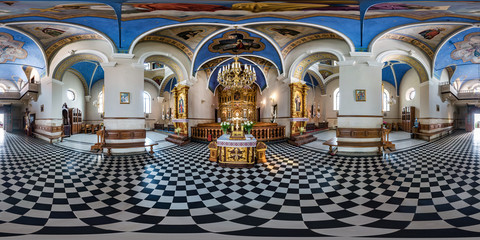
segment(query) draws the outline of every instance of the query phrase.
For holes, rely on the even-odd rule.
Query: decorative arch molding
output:
[[[14,27],[11,27],[7,24],[9,23],[2,23],[1,25],[0,23],[0,28],[3,28],[11,30],[23,35],[32,40],[39,49],[42,55],[45,66],[45,72],[47,76],[49,73],[49,64],[48,60],[47,55],[41,43],[35,37],[28,33]]]
[[[256,34],[260,36],[266,40],[275,50],[277,54],[280,61],[280,67],[275,64],[279,69],[281,66],[281,72],[285,72],[285,63],[284,59],[281,54],[281,50],[277,43],[270,37],[264,33],[260,31],[253,29],[244,27],[243,24],[234,25],[228,24],[229,25],[224,25],[226,28],[221,29],[213,33],[202,41],[198,45],[194,53],[191,70],[192,76],[195,72],[195,68],[197,59],[199,52],[204,48],[209,46],[204,45],[214,37],[223,33],[227,33],[228,31],[237,30],[242,30]],[[199,67],[207,61],[202,62],[204,63],[198,65]],[[246,54],[242,54],[242,56],[244,55]],[[254,55],[258,57],[258,55]]]
[[[340,75],[338,74],[340,73],[335,73],[331,75],[326,78],[324,82],[324,85],[327,86],[329,82],[334,81],[332,80],[338,79]]]
[[[406,28],[418,26],[439,25],[443,24],[456,25],[473,25],[472,23],[462,22],[421,22],[419,23],[407,24],[394,27],[386,30],[376,36],[370,43],[368,47],[368,51],[371,52],[373,51],[375,44],[385,36],[392,33],[392,32]],[[445,42],[458,32],[459,31],[457,31],[453,33],[446,39],[437,47],[437,51],[438,51]],[[405,40],[400,40],[405,42],[409,42],[409,39],[403,39]],[[436,52],[435,52],[434,56],[433,60],[435,57],[437,52]],[[396,39],[399,40],[401,39]]]
[[[66,71],[71,73],[75,75],[80,81],[81,82],[84,89],[84,95],[87,96],[89,95],[89,91],[88,86],[86,80],[82,74],[76,70],[71,68],[68,68]]]
[[[129,54],[133,54],[134,49],[136,46],[142,39],[150,34],[163,30],[170,28],[172,28],[184,26],[189,26],[206,25],[219,26],[226,27],[230,26],[229,24],[215,23],[209,23],[203,22],[199,23],[195,22],[196,23],[185,23],[173,24],[165,26],[154,28],[147,31],[136,37],[132,43],[129,49]],[[210,35],[215,35],[220,31],[216,31]],[[201,46],[203,42],[202,42],[197,46]]]
[[[345,61],[345,57],[339,52],[335,50],[329,49],[318,49],[318,51],[314,52],[305,53],[298,57],[296,61],[292,65],[290,69],[289,75],[291,80],[302,80],[306,72],[310,66],[320,60],[327,59],[334,59],[338,61]]]
[[[267,22],[263,22],[245,23],[240,26],[247,27],[251,25],[272,24],[282,24],[295,25],[299,25],[313,27],[329,31],[336,34],[342,38],[348,45],[350,49],[350,52],[355,52],[355,45],[354,45],[352,40],[344,34],[335,29],[321,25],[316,24],[299,22],[279,21],[265,21]],[[284,47],[284,51],[287,47],[291,44],[288,44],[288,45]],[[298,39],[294,41],[295,43]],[[299,45],[298,43],[295,47]],[[310,39],[313,40],[317,40],[315,39]]]
[[[323,79],[316,71],[308,70],[307,69],[307,73],[308,73],[315,78],[318,83],[319,83],[318,87],[320,88],[321,94],[321,95],[325,95],[326,93],[326,88],[324,84]]]
[[[377,62],[384,63],[382,62],[391,61],[399,61],[405,63],[409,65],[414,69],[415,69],[419,77],[420,81],[420,83],[424,83],[429,81],[429,75],[427,71],[424,63],[418,60],[412,56],[407,55],[405,51],[397,50],[393,50],[395,51],[388,51],[381,54],[376,58]]]
[[[103,38],[103,40],[106,40],[111,48],[112,54],[117,52],[117,48],[115,44],[107,35],[102,32],[92,28],[78,24],[76,24],[65,22],[45,21],[21,21],[17,22],[5,23],[6,26],[10,25],[15,26],[13,25],[28,24],[57,24],[71,26],[94,32],[96,34],[97,34]],[[83,39],[78,39],[81,40],[85,40]]]
[[[85,53],[76,54],[66,58],[61,61],[56,67],[53,73],[53,78],[56,79],[61,80],[63,76],[67,69],[74,65],[74,64],[78,62],[89,61],[94,61],[100,63],[105,63],[103,58],[99,56],[89,53],[85,52]]]
[[[162,52],[148,52],[143,54],[142,54],[139,59],[138,64],[142,64],[146,61],[157,61],[171,68],[177,77],[177,79],[180,83],[180,81],[188,80],[187,76],[188,76],[186,69],[177,58],[174,57],[170,54],[166,54]]]

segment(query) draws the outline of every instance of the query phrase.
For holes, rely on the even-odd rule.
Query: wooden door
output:
[[[467,132],[472,132],[474,129],[474,112],[471,112],[467,113],[465,121],[465,128]]]

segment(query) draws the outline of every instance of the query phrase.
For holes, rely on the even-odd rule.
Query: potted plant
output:
[[[299,129],[300,135],[304,135],[302,134],[306,132],[306,131],[305,127],[300,127]]]
[[[223,134],[226,134],[228,130],[231,126],[231,123],[229,122],[223,122],[219,125],[221,125],[221,128],[223,132]]]
[[[174,132],[178,135],[180,135],[180,133],[182,129],[179,127],[175,129]]]
[[[242,124],[244,128],[247,132],[247,134],[250,134],[251,130],[253,127],[254,123],[251,121],[247,121],[243,123]]]

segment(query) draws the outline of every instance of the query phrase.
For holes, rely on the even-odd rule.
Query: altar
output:
[[[257,140],[250,134],[245,134],[245,139],[239,140],[230,140],[230,134],[224,134],[217,139],[218,159],[218,164],[223,167],[253,167],[255,163],[255,152],[257,144]]]

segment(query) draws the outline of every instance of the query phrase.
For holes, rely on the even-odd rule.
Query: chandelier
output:
[[[220,68],[218,75],[218,82],[226,88],[224,89],[232,89],[249,88],[251,84],[253,84],[256,80],[256,73],[254,68],[250,65],[245,64],[242,66],[238,60],[239,58],[235,55],[233,64],[226,65]]]

